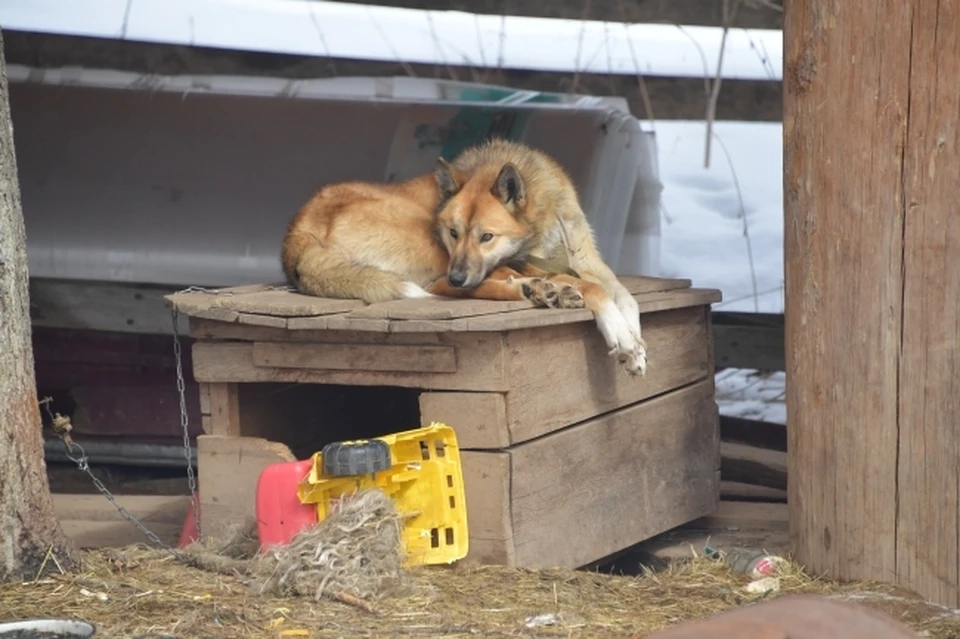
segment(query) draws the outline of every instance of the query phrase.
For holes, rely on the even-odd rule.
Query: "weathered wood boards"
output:
[[[56,494],[52,496],[56,517],[65,534],[80,548],[97,548],[126,546],[141,543],[149,543],[147,537],[125,519],[115,506],[100,495]],[[177,496],[120,495],[115,498],[124,508],[169,546],[175,546],[179,539],[191,498],[185,495]]]
[[[248,403],[247,388],[311,384],[409,388],[419,399],[419,422],[443,421],[455,427],[463,454],[472,559],[514,565],[583,565],[710,512],[718,501],[720,456],[708,304],[719,299],[719,292],[689,289],[689,282],[637,279],[631,282],[642,310],[644,333],[657,372],[630,378],[610,356],[589,312],[533,308],[525,304],[472,301],[407,301],[348,310],[290,293],[247,288],[233,296],[197,296],[172,300],[190,319],[194,376],[201,384],[201,408],[206,436],[199,440],[200,491],[204,532],[213,534],[252,515],[255,478],[264,464],[288,458],[290,449],[262,438],[290,443],[292,434],[299,437],[311,405],[308,394],[271,400],[268,392],[259,391],[261,408]],[[416,419],[416,402],[401,420]],[[247,314],[263,319],[256,323],[239,321]],[[345,440],[351,434],[337,431],[329,434]],[[268,320],[284,320],[283,328]]]
[[[706,381],[501,451],[469,451],[464,453],[466,497],[471,535],[471,557],[487,563],[504,563],[527,566],[582,566],[714,510],[718,495],[716,408],[711,380]]]
[[[960,223],[957,211],[960,165],[960,3],[910,0],[884,3],[796,2],[785,3],[784,118],[787,409],[789,428],[788,464],[791,535],[797,558],[812,571],[843,579],[872,579],[896,582],[950,608],[960,605],[960,509],[958,444],[960,433]]]
[[[434,299],[404,300],[368,305],[360,301],[312,297],[285,290],[278,284],[265,284],[220,289],[213,293],[203,292],[177,293],[164,298],[173,308],[192,318],[297,330],[356,330],[386,332],[417,332],[503,330],[551,324],[588,321],[593,317],[588,311],[535,308],[529,301],[505,301]],[[677,303],[686,303],[688,298],[669,293],[690,290],[690,280],[638,277],[622,277],[622,281],[633,294],[642,296],[648,312],[676,307]],[[697,292],[705,299],[716,301],[717,293],[711,290]]]

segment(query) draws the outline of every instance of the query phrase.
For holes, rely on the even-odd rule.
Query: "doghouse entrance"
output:
[[[243,436],[258,437],[285,444],[298,459],[306,459],[330,442],[357,439],[365,439],[421,427],[418,400],[420,391],[415,389],[392,387],[283,383],[237,384],[239,399],[240,431]]]

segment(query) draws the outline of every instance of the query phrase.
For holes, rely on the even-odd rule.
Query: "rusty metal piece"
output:
[[[915,639],[919,636],[903,624],[880,612],[862,605],[840,602],[816,596],[802,595],[790,595],[732,610],[702,621],[686,623],[649,635],[644,639],[835,639]]]

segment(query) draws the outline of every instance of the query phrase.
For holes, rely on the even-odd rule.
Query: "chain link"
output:
[[[157,546],[174,554],[179,555],[176,550],[167,545],[141,523],[119,503],[108,489],[90,469],[87,456],[83,448],[80,444],[73,442],[72,446],[80,450],[80,457],[73,457],[70,447],[65,444],[67,451],[66,456],[82,471],[89,475],[94,485],[103,496],[114,505],[123,517],[129,521],[152,542]]]
[[[178,311],[174,307],[171,312],[172,318],[173,337],[176,373],[176,383],[179,396],[180,418],[182,430],[184,453],[186,464],[188,481],[197,531],[197,538],[202,540],[202,526],[200,508],[192,459],[192,448],[189,435],[189,419],[186,405],[185,386],[182,370],[182,350],[178,328]]]
[[[178,312],[175,306],[171,309],[176,375],[176,386],[178,393],[184,452],[187,468],[187,476],[197,529],[197,538],[202,539],[201,517],[198,498],[196,477],[193,469],[192,450],[189,434],[189,418],[186,404],[185,383],[182,370],[182,347],[179,337]],[[68,443],[67,438],[61,437],[66,451],[66,455],[79,469],[88,475],[99,492],[117,508],[118,512],[158,547],[169,552],[179,560],[190,563],[183,553],[167,545],[141,523],[118,502],[109,490],[90,469],[87,456],[81,445],[72,441]],[[220,289],[209,289],[197,286],[191,286],[175,294],[202,293],[220,296],[232,296],[243,293]],[[266,286],[251,292],[271,290],[293,290],[288,285]],[[45,406],[53,424],[57,422],[48,402]],[[72,455],[74,446],[81,452],[78,458]]]

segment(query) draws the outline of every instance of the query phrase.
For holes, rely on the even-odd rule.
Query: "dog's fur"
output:
[[[646,347],[641,335],[638,304],[602,259],[573,184],[561,166],[545,154],[518,143],[496,140],[465,150],[451,164],[440,159],[434,172],[400,184],[342,183],[323,187],[304,205],[290,223],[282,248],[282,266],[289,283],[303,293],[322,297],[355,298],[371,303],[403,298],[445,296],[505,300],[528,299],[541,306],[590,309],[609,348],[630,373],[646,373]],[[530,256],[568,265],[580,276],[550,273],[524,262]]]

